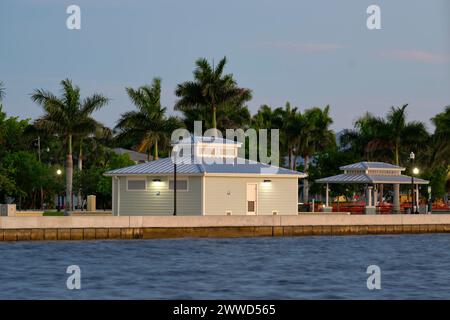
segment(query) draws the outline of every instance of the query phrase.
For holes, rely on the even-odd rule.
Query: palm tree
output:
[[[87,142],[91,144],[97,144],[98,142],[103,143],[109,140],[111,140],[112,136],[112,130],[100,123],[97,123],[94,131],[84,135],[80,135],[78,138],[78,151],[79,149],[78,156],[78,171],[81,176],[83,168],[83,159],[84,155],[83,152],[84,146]],[[82,209],[82,189],[81,184],[78,189],[78,209]]]
[[[324,109],[318,108],[307,109],[303,114],[299,114],[296,124],[298,127],[298,138],[297,136],[298,145],[296,149],[298,155],[302,157],[304,161],[304,171],[308,174],[311,159],[316,153],[321,152],[334,145],[335,145],[335,133],[329,128],[333,121],[329,114],[330,107],[327,105]],[[303,200],[306,204],[309,200],[309,183],[308,179],[303,179]],[[296,161],[294,157],[294,163]]]
[[[188,81],[178,85],[175,92],[176,96],[180,98],[175,105],[175,110],[179,110],[183,112],[188,112],[194,110],[204,111],[205,107],[209,109],[212,114],[211,128],[217,129],[217,123],[216,118],[217,110],[223,107],[226,103],[230,103],[240,105],[251,99],[251,90],[238,87],[236,82],[231,74],[222,75],[227,61],[225,56],[219,63],[216,68],[210,65],[206,59],[201,58],[196,61],[196,68],[193,73],[194,77],[194,81]]]
[[[389,159],[397,165],[401,165],[402,161],[407,159],[410,152],[418,150],[420,146],[425,144],[429,138],[424,123],[415,121],[409,122],[406,121],[406,110],[408,103],[400,107],[391,107],[391,108],[385,119],[373,116],[369,113],[355,122],[356,129],[345,133],[342,138],[342,142],[357,150],[363,150],[362,156],[370,160],[385,160]]]
[[[71,200],[72,194],[73,172],[73,164],[72,149],[73,139],[85,136],[95,131],[99,125],[98,122],[91,117],[92,113],[108,103],[108,99],[102,95],[98,94],[94,94],[82,100],[80,97],[80,88],[73,85],[71,80],[67,79],[61,81],[62,93],[61,98],[48,91],[41,89],[36,89],[32,95],[32,100],[43,107],[45,114],[35,122],[36,127],[57,135],[63,138],[67,147],[66,164],[66,199],[65,214],[67,215],[69,210],[72,210],[73,205]]]
[[[117,141],[131,141],[136,145],[139,152],[146,152],[148,156],[149,161],[152,147],[154,160],[159,159],[159,145],[167,145],[170,140],[170,135],[172,131],[182,126],[181,122],[177,117],[165,117],[166,108],[161,106],[160,98],[161,90],[161,79],[154,78],[152,84],[139,87],[138,89],[126,88],[127,94],[139,111],[130,111],[122,114],[116,126],[119,133],[116,137]]]

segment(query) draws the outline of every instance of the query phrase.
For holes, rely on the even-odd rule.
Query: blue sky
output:
[[[444,0],[419,1],[415,0],[345,0],[341,1],[259,0],[155,0],[149,1],[85,0],[1,0],[0,5],[0,77],[7,89],[4,108],[9,114],[27,118],[36,118],[41,114],[41,109],[30,100],[30,93],[36,88],[45,88],[57,92],[60,79],[69,78],[81,87],[82,95],[100,92],[113,99],[109,105],[95,114],[96,119],[112,127],[121,113],[133,108],[124,91],[125,86],[135,87],[150,82],[156,75],[163,79],[162,102],[172,114],[175,99],[174,92],[176,84],[191,79],[195,60],[200,56],[217,61],[226,54],[229,62],[226,72],[233,73],[239,85],[253,89],[253,100],[248,104],[253,114],[262,103],[281,107],[288,101],[301,109],[330,104],[336,130],[351,127],[354,120],[367,111],[383,116],[391,106],[409,103],[409,119],[425,121],[429,126],[429,119],[450,103],[450,1]],[[81,6],[81,30],[67,30],[66,25],[66,9],[71,3]],[[371,3],[381,6],[381,30],[368,30],[366,26],[366,9]]]

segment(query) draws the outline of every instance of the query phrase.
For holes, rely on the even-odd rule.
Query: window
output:
[[[184,179],[177,179],[177,191],[188,191],[188,180]],[[169,180],[169,190],[174,190],[174,180]]]
[[[146,179],[128,179],[127,182],[127,191],[145,191],[146,189]]]

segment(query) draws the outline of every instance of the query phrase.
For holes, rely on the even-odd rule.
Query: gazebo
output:
[[[366,197],[365,214],[376,214],[376,205],[378,201],[380,186],[383,190],[383,185],[391,183],[394,187],[394,193],[393,206],[394,212],[400,213],[400,185],[415,185],[415,191],[416,203],[419,204],[419,185],[425,185],[430,182],[416,177],[413,178],[402,173],[406,168],[382,162],[360,162],[340,167],[343,173],[338,175],[317,179],[316,182],[326,184],[326,198],[324,211],[332,211],[329,202],[329,184],[363,184],[367,186],[366,191]],[[382,200],[383,195],[380,196]]]

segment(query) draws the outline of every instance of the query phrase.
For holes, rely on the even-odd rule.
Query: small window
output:
[[[248,206],[247,211],[250,212],[255,212],[255,201],[248,201]]]
[[[188,180],[178,180],[177,178],[177,191],[187,191],[188,189]],[[169,190],[174,190],[174,180],[169,180]]]
[[[146,180],[144,179],[129,179],[131,180],[127,180],[127,190],[132,191],[145,191],[146,189]]]

